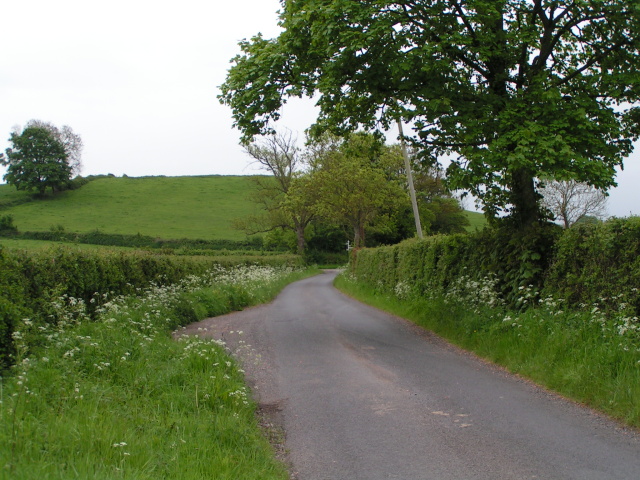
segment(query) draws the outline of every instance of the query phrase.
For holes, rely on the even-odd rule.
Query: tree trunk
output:
[[[305,250],[306,245],[304,231],[305,230],[303,225],[297,224],[295,226],[295,232],[297,240],[297,252],[299,255],[303,255]]]
[[[365,236],[364,225],[357,225],[355,226],[354,227],[354,248],[361,248],[365,246]]]
[[[512,185],[511,200],[514,207],[514,217],[519,227],[525,229],[540,221],[540,213],[538,201],[540,197],[535,188],[533,175],[526,168],[519,168],[512,173]]]

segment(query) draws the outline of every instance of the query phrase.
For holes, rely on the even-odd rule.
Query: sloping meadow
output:
[[[286,469],[274,459],[273,450],[258,429],[254,406],[243,380],[242,371],[226,353],[223,343],[186,336],[174,341],[170,333],[180,325],[270,300],[285,284],[310,274],[293,265],[250,265],[224,266],[165,258],[120,259],[121,263],[92,259],[84,253],[61,252],[49,258],[53,274],[39,264],[46,258],[33,259],[28,271],[44,278],[56,277],[60,283],[50,283],[36,315],[14,317],[11,334],[11,364],[1,385],[0,424],[0,468],[10,478],[181,478],[246,478],[287,479]],[[15,267],[20,259],[4,255],[2,259],[12,277],[4,276],[2,281],[16,293],[29,292],[36,280],[20,280],[21,269]],[[79,263],[63,280],[59,264],[73,260]],[[12,307],[12,313],[34,313],[26,300]],[[108,264],[113,278],[96,285]],[[88,300],[71,295],[99,288]],[[143,288],[127,280],[143,283],[143,278],[157,280]],[[81,275],[80,271],[92,271],[92,275]],[[67,283],[70,289],[64,292],[60,289]],[[80,278],[71,279],[75,271]]]
[[[601,224],[577,225],[564,231],[551,224],[523,234],[504,228],[487,229],[470,235],[438,236],[375,249],[364,249],[353,253],[348,272],[343,280],[344,288],[364,298],[383,296],[395,312],[408,317],[459,344],[555,390],[601,409],[634,425],[640,425],[640,324],[640,217],[613,219]]]

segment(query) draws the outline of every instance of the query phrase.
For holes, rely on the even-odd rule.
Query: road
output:
[[[284,429],[292,477],[301,480],[373,480],[568,479],[585,480],[640,479],[640,437],[603,417],[548,392],[460,350],[409,323],[348,298],[332,287],[333,271],[289,285],[273,303],[191,325],[185,332],[224,338],[245,362],[248,379],[264,411],[271,412]]]

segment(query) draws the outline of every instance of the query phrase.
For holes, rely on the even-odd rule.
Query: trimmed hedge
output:
[[[509,307],[520,307],[517,301],[524,287],[530,287],[544,295],[562,299],[570,308],[591,308],[596,304],[603,310],[624,310],[635,316],[640,316],[640,216],[626,219],[614,219],[598,224],[579,224],[565,231],[552,224],[542,225],[525,232],[512,230],[506,224],[467,235],[432,236],[420,241],[410,240],[394,246],[358,250],[352,254],[349,269],[358,279],[384,292],[393,292],[399,284],[407,286],[420,295],[433,290],[444,291],[464,275],[476,281],[488,276],[494,277],[503,300]]]
[[[640,217],[631,217],[624,219],[615,218],[601,224],[578,224],[567,230],[557,243],[557,250],[545,286],[545,293],[561,297],[574,306],[597,304],[603,310],[627,310],[631,315],[640,316]]]
[[[495,277],[501,294],[507,302],[515,303],[521,287],[532,285],[540,289],[553,254],[553,246],[560,233],[559,226],[545,225],[526,232],[513,231],[507,226],[484,230],[471,234],[438,235],[419,240],[412,239],[393,246],[359,250],[352,255],[349,269],[358,279],[384,291],[393,291],[399,283],[410,286],[419,295],[431,290],[445,291],[463,275],[477,280],[489,276]]]
[[[175,284],[189,275],[201,275],[217,267],[244,264],[280,265],[285,264],[302,265],[302,258],[292,255],[273,256],[231,257],[223,259],[210,257],[192,257],[156,254],[149,252],[124,252],[86,251],[68,248],[58,248],[40,251],[4,251],[0,247],[0,368],[8,366],[14,353],[12,336],[16,322],[22,318],[30,318],[40,322],[56,322],[55,318],[50,315],[51,302],[64,295],[84,301],[91,313],[99,306],[103,294],[116,295],[130,295],[154,282],[161,285]]]

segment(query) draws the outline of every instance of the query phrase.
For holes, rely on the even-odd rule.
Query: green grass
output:
[[[181,238],[243,240],[246,234],[232,228],[232,220],[254,213],[255,206],[250,197],[253,186],[250,176],[191,176],[187,177],[151,177],[129,178],[103,177],[92,181],[78,189],[65,192],[49,197],[0,209],[0,214],[13,216],[15,224],[20,231],[47,231],[54,227],[62,226],[66,231],[83,233],[98,230],[106,233],[147,235],[167,239],[177,239]],[[8,185],[0,185],[0,205],[24,200],[25,194]]]
[[[86,244],[72,244],[64,242],[33,240],[27,240],[18,238],[4,237],[0,237],[0,246],[9,250],[47,250],[56,247],[76,248],[82,250],[131,251],[135,249],[128,247],[105,246]]]
[[[32,196],[30,193],[16,190],[15,187],[7,185],[0,185],[0,209],[5,208],[24,203],[28,202],[32,200]]]
[[[72,301],[61,302],[54,307],[61,321],[55,326],[40,325],[24,320],[18,328],[19,351],[29,352],[0,383],[0,478],[23,479],[56,479],[79,478],[106,479],[248,479],[285,480],[288,476],[285,467],[275,459],[273,450],[258,426],[255,409],[241,371],[219,342],[189,337],[173,340],[169,334],[172,329],[193,320],[268,301],[286,284],[314,273],[261,267],[244,267],[221,273],[208,281],[191,279],[180,286],[151,288],[141,297],[115,299],[104,307],[96,322],[87,318],[82,304]]]
[[[468,232],[472,232],[483,229],[486,226],[487,222],[486,218],[483,213],[476,212],[470,211],[465,211],[470,223],[466,228]]]
[[[560,310],[559,305],[549,300],[523,312],[508,311],[501,307],[491,308],[474,299],[474,291],[466,298],[438,295],[417,297],[409,295],[400,299],[392,294],[382,294],[371,287],[340,275],[335,283],[342,291],[368,304],[408,319],[456,344],[556,392],[601,411],[631,426],[640,427],[640,333],[635,329],[633,319],[611,318],[589,311],[573,312]],[[628,322],[632,327],[621,336],[619,327]]]

